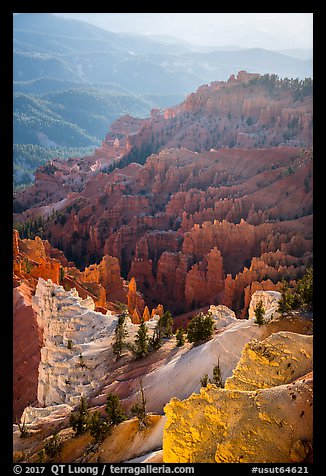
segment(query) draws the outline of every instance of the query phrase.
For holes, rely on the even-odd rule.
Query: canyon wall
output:
[[[124,116],[113,123],[101,147],[91,156],[85,158],[57,159],[38,169],[34,186],[15,194],[15,220],[26,224],[40,217],[46,223],[42,228],[43,237],[60,250],[81,269],[88,267],[83,276],[100,275],[103,255],[112,256],[109,269],[114,269],[113,258],[117,258],[123,279],[134,277],[147,305],[154,308],[160,303],[176,315],[212,304],[223,304],[235,310],[238,317],[246,318],[251,295],[259,289],[278,291],[280,279],[297,280],[312,261],[312,113],[312,92],[294,81],[280,80],[273,76],[262,76],[242,71],[226,80],[202,86],[181,104],[165,111],[153,111],[148,119],[140,119]],[[117,277],[113,294],[118,301],[126,302],[122,282]],[[106,292],[111,291],[104,282]]]

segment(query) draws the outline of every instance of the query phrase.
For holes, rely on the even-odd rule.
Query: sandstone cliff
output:
[[[89,297],[82,299],[76,290],[65,291],[62,286],[57,286],[50,280],[46,281],[40,278],[32,302],[32,307],[36,317],[39,331],[43,337],[38,375],[37,397],[39,404],[47,406],[55,403],[77,404],[81,395],[87,396],[100,391],[107,383],[110,378],[107,371],[117,369],[120,365],[114,357],[112,347],[118,318],[117,314],[107,310],[106,315],[95,311],[94,301]],[[126,322],[129,343],[133,340],[139,327],[128,318]],[[146,323],[150,337],[157,322],[155,316]]]
[[[76,404],[82,394],[88,395],[105,377],[104,367],[105,361],[109,357],[111,348],[103,352],[108,347],[105,343],[109,336],[113,334],[116,326],[117,317],[111,314],[105,315],[94,311],[94,303],[91,298],[81,299],[75,289],[66,293],[61,286],[57,287],[50,281],[44,281],[41,277],[32,300],[33,309],[37,316],[38,327],[43,332],[43,343],[39,368],[38,389],[38,400],[41,404],[46,406],[56,403],[71,403]]]
[[[174,399],[165,407],[167,418],[163,441],[163,462],[168,463],[193,463],[197,462],[224,463],[270,463],[303,462],[311,450],[312,434],[312,379],[308,377],[290,384],[256,391],[220,390],[213,385],[202,388],[199,395],[192,395],[189,399],[182,401]]]
[[[246,345],[242,352],[241,357],[231,377],[226,380],[225,385],[225,389],[250,390],[255,390],[258,388],[268,388],[289,383],[307,374],[313,370],[313,340],[312,336],[297,334],[283,331],[273,334],[262,342],[253,340]]]
[[[147,305],[155,308],[159,302],[177,314],[212,304],[224,304],[235,310],[238,317],[246,317],[251,296],[257,290],[278,290],[278,283],[284,275],[297,280],[312,257],[312,97],[310,92],[299,91],[302,97],[299,101],[296,82],[281,81],[276,78],[240,72],[228,80],[201,87],[180,105],[164,112],[154,111],[148,119],[134,119],[127,115],[114,122],[102,146],[93,156],[65,161],[58,159],[38,170],[34,187],[16,194],[15,200],[25,211],[15,215],[15,221],[26,222],[41,217],[46,221],[43,231],[45,237],[81,267],[100,261],[105,254],[118,259],[122,275],[125,279],[135,277],[138,288],[143,294]],[[123,300],[120,288],[118,300]]]
[[[147,411],[160,412],[172,397],[187,398],[193,393],[200,390],[200,378],[206,373],[211,377],[214,365],[219,361],[223,380],[229,382],[231,375],[239,377],[239,386],[250,383],[256,389],[262,386],[264,370],[269,384],[281,381],[285,383],[311,369],[311,321],[306,317],[295,315],[291,317],[275,319],[260,327],[251,320],[237,320],[233,312],[224,306],[212,306],[211,311],[216,323],[216,328],[213,338],[204,344],[195,347],[188,343],[176,349],[174,338],[165,341],[161,348],[139,360],[130,359],[126,354],[118,363],[112,357],[112,338],[118,317],[94,312],[94,305],[90,298],[82,300],[75,291],[65,292],[62,287],[40,278],[33,306],[43,337],[38,385],[39,403],[47,407],[27,407],[23,414],[29,431],[35,432],[33,445],[29,448],[27,440],[15,438],[15,447],[18,454],[23,446],[28,461],[35,461],[37,451],[44,446],[44,440],[56,429],[65,442],[57,461],[93,461],[99,456],[103,462],[125,461],[131,458],[141,461],[162,461],[160,450],[162,440],[164,421],[161,417],[154,417],[155,421],[146,434],[136,432],[132,422],[116,428],[110,436],[90,453],[86,451],[87,444],[93,445],[90,435],[71,439],[71,430],[67,429],[69,412],[79,400],[80,393],[90,396],[89,404],[103,412],[107,393],[112,392],[120,397],[127,412],[139,396],[139,379],[142,379],[147,401]],[[127,320],[128,342],[132,342],[138,327]],[[146,324],[151,335],[157,321],[151,318]],[[123,449],[121,445],[128,431],[128,448]],[[298,442],[291,453],[303,451]],[[240,409],[245,411],[249,402],[245,401]],[[149,453],[141,457],[140,452]],[[179,443],[176,437],[176,449]]]
[[[33,287],[26,283],[22,283],[13,290],[13,339],[15,351],[13,357],[13,415],[14,421],[20,418],[25,407],[29,405],[37,404],[38,369],[40,358],[40,351],[42,344],[42,334],[37,324],[36,316],[32,308]]]
[[[253,463],[274,462],[302,462],[311,455],[312,445],[312,407],[313,403],[312,380],[312,337],[288,332],[279,332],[258,343],[255,339],[246,345],[231,378],[227,378],[224,389],[218,389],[214,384],[200,389],[200,394],[192,394],[188,399],[181,401],[174,397],[164,409],[167,417],[163,440],[163,461],[168,463],[221,462],[249,462]]]

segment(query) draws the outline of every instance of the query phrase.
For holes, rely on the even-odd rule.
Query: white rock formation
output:
[[[255,291],[252,296],[249,307],[249,319],[255,318],[254,310],[260,300],[262,302],[265,309],[265,315],[263,319],[268,320],[279,317],[279,313],[277,311],[278,303],[281,297],[281,293],[277,291]]]
[[[48,422],[52,422],[64,419],[73,409],[70,405],[64,404],[59,405],[49,406],[44,408],[34,407],[26,407],[23,413],[21,418],[21,422],[27,425],[31,425],[32,424],[37,426]]]
[[[211,305],[209,309],[209,311],[215,321],[214,325],[215,329],[219,329],[223,327],[225,327],[234,322],[236,322],[236,316],[234,312],[234,311],[223,305]]]
[[[255,339],[260,340],[266,338],[271,332],[279,330],[274,326],[273,331],[268,325],[258,326],[252,321],[235,319],[233,323],[226,327],[219,333],[214,335],[212,339],[201,345],[195,346],[186,352],[176,356],[169,361],[165,361],[163,365],[146,374],[143,379],[143,385],[147,401],[147,410],[153,412],[161,412],[164,406],[173,396],[182,399],[186,398],[194,392],[199,392],[201,385],[200,380],[206,373],[211,379],[214,366],[219,362],[223,381],[231,375],[239,360],[244,347],[250,340]]]
[[[65,403],[74,405],[78,403],[81,395],[89,396],[95,389],[99,389],[110,371],[110,364],[114,361],[112,349],[114,334],[118,319],[116,315],[108,311],[107,315],[94,311],[94,301],[89,297],[84,300],[80,297],[75,289],[67,292],[60,286],[53,284],[51,280],[39,279],[35,295],[32,300],[32,306],[37,316],[37,322],[43,333],[43,346],[41,350],[41,360],[39,365],[38,400],[41,405],[46,406]],[[127,327],[131,339],[137,331],[138,326],[133,324],[127,318]],[[156,321],[153,319],[146,324],[151,331],[155,326]]]

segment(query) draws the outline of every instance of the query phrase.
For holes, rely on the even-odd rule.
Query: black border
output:
[[[12,438],[13,364],[12,360],[13,350],[12,309],[12,202],[13,183],[12,146],[13,129],[12,124],[13,52],[13,35],[12,20],[14,12],[25,12],[29,8],[29,13],[47,10],[69,12],[74,8],[66,3],[61,5],[57,2],[52,4],[41,2],[28,3],[24,1],[16,1],[4,7],[1,14],[1,26],[2,70],[1,81],[3,94],[1,100],[1,128],[2,182],[0,188],[2,195],[1,199],[2,223],[0,235],[1,243],[1,289],[5,288],[1,317],[2,340],[1,347],[2,356],[1,360],[2,400],[1,408],[2,412],[1,425],[2,440],[1,445],[0,470],[8,466],[8,471],[0,473],[6,475],[12,474]],[[304,5],[291,1],[293,12],[314,13],[314,114],[315,118],[314,129],[314,146],[316,159],[314,165],[314,307],[317,328],[314,337],[314,348],[315,354],[314,365],[315,381],[314,404],[314,463],[309,466],[309,474],[313,474],[313,470],[321,464],[323,452],[321,418],[322,412],[320,405],[323,392],[321,386],[321,364],[323,357],[321,350],[321,343],[323,336],[320,326],[324,319],[321,296],[322,290],[325,286],[323,279],[321,253],[322,248],[324,208],[321,200],[323,183],[325,179],[322,162],[322,149],[318,143],[321,138],[321,116],[319,110],[325,92],[322,88],[323,78],[321,71],[324,59],[320,57],[324,50],[321,34],[323,25],[321,2],[310,2]],[[255,6],[251,1],[249,5],[244,5],[252,12],[291,12],[290,2],[275,2],[271,5],[259,2]],[[227,466],[238,474],[251,474],[251,467],[271,468],[283,466],[279,464],[266,464],[264,465],[238,464],[225,464],[221,467],[223,474]],[[166,12],[193,12],[188,2],[185,6],[166,1],[161,6]],[[215,470],[220,468],[207,464],[195,464],[195,475],[199,471]],[[213,5],[224,13],[231,12],[226,3]],[[92,4],[93,8],[102,11],[103,7],[100,3],[96,5]],[[137,5],[141,13],[147,9]],[[83,6],[79,4],[76,9],[79,13]],[[47,467],[45,474],[52,474]],[[233,12],[243,9],[244,4]],[[286,463],[285,466],[300,466]],[[206,10],[211,10],[209,4]],[[128,5],[124,5],[130,11]]]

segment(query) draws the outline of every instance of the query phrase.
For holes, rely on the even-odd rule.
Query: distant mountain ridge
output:
[[[69,148],[89,148],[98,145],[112,122],[125,113],[140,118],[148,117],[152,108],[165,108],[180,103],[186,96],[203,84],[218,80],[226,80],[234,71],[243,70],[262,74],[274,73],[281,77],[304,77],[312,75],[312,61],[292,57],[258,48],[250,49],[231,47],[195,51],[187,43],[177,40],[122,33],[113,33],[78,20],[67,19],[44,13],[14,14],[14,144],[24,146],[14,158],[15,186],[30,184],[35,170],[35,158],[38,166],[48,160],[49,154],[41,152],[46,146],[58,147],[59,156],[71,156]],[[37,150],[40,155],[30,160],[30,155],[24,153],[33,146],[38,146]]]
[[[219,46],[215,51],[203,52],[194,52],[183,42],[171,42],[145,36],[113,33],[78,20],[64,19],[47,14],[21,14],[14,17],[15,80],[30,80],[40,76],[42,72],[49,72],[59,79],[72,79],[82,81],[112,81],[114,77],[121,85],[120,76],[126,73],[126,69],[132,69],[131,74],[135,73],[135,65],[145,67],[147,73],[151,73],[151,78],[140,77],[145,84],[133,83],[135,75],[129,77],[129,89],[135,92],[144,93],[154,92],[161,93],[161,89],[151,91],[147,90],[156,74],[164,74],[163,80],[173,79],[175,83],[170,86],[170,93],[188,93],[206,81],[227,79],[232,72],[242,69],[263,74],[274,73],[282,77],[296,77],[303,78],[312,75],[312,59],[300,59],[277,52],[256,48],[244,49],[225,47],[225,51]],[[102,53],[107,61],[99,68],[98,64],[100,60],[99,53]],[[182,74],[181,79],[175,78],[174,71]],[[184,63],[189,64],[185,75]],[[25,70],[25,62],[28,62],[28,71]],[[175,61],[180,57],[182,61]],[[68,77],[70,73],[74,78]],[[173,70],[169,71],[172,64]]]

